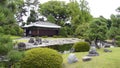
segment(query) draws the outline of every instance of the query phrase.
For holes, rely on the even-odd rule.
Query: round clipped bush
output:
[[[29,50],[25,52],[25,56],[22,60],[21,58],[20,65],[21,63],[21,68],[61,68],[62,66],[63,59],[61,55],[55,50],[48,48],[35,48],[30,50]]]
[[[90,46],[89,43],[85,42],[78,42],[74,44],[73,47],[75,50],[75,52],[82,52],[89,51]]]

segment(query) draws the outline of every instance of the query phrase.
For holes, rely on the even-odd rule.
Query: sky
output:
[[[90,12],[93,16],[94,17],[104,16],[106,18],[110,18],[111,13],[112,14],[116,14],[118,13],[114,10],[120,6],[120,0],[86,0],[89,4]],[[48,1],[50,0],[40,0],[40,3],[43,3]],[[69,2],[69,0],[57,0],[60,1],[64,1]],[[79,1],[80,0],[78,0],[78,1]]]

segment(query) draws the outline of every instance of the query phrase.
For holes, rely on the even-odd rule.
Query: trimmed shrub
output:
[[[47,48],[35,48],[30,50],[29,50],[25,52],[25,57],[20,61],[21,67],[22,68],[61,68],[62,66],[63,59],[61,55],[55,50]]]
[[[90,46],[89,43],[85,42],[78,42],[74,44],[73,47],[75,50],[75,52],[82,52],[89,51]]]

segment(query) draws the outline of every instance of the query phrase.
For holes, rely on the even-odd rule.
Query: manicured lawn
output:
[[[64,64],[64,68],[120,68],[120,48],[111,48],[109,49],[113,51],[111,53],[107,53],[103,52],[103,49],[98,50],[98,51],[100,55],[101,56],[93,57],[91,61],[85,62],[82,61],[82,57],[83,57],[89,53],[85,52],[75,53],[77,57],[79,60],[79,62],[71,64],[68,64],[67,62],[67,58],[69,54],[66,54],[62,55],[64,59],[63,64]]]
[[[15,39],[22,38],[20,36],[10,36],[11,39]]]

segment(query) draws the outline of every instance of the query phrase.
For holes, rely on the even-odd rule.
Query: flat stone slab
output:
[[[83,60],[84,62],[92,60],[92,58],[88,56],[86,56],[82,58],[82,62]]]
[[[104,49],[104,52],[112,52],[112,50],[106,49]]]
[[[88,54],[87,56],[93,57],[94,56],[99,56],[99,54]]]

